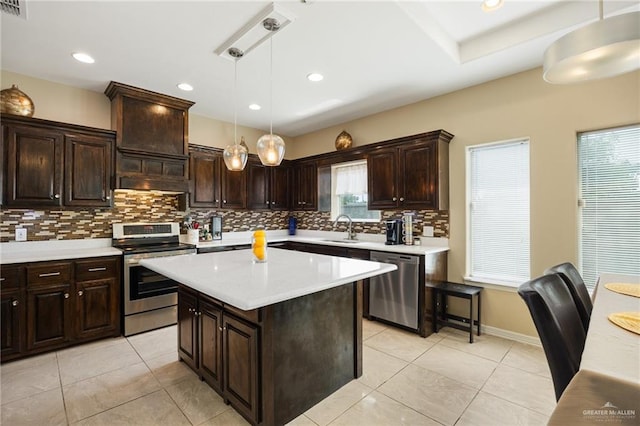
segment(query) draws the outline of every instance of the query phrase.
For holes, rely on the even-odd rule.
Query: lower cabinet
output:
[[[223,396],[225,402],[229,403],[246,418],[255,424],[259,423],[259,415],[258,342],[259,326],[237,317],[224,309],[223,305],[215,300],[180,285],[178,292],[178,342],[180,358],[214,389]]]
[[[101,257],[97,258],[50,262],[40,262],[3,266],[1,286],[2,304],[1,318],[2,342],[2,362],[25,356],[57,349],[95,339],[120,335],[120,257]]]

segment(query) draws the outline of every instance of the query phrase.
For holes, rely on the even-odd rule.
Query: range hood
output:
[[[188,109],[195,103],[181,99],[112,81],[106,88],[105,93],[111,101],[111,128],[116,131],[116,188],[123,189],[154,190],[178,192],[189,192],[188,157]]]

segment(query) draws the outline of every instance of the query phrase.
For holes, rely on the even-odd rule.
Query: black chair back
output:
[[[518,292],[528,307],[540,338],[550,368],[557,401],[568,384],[578,370],[585,342],[586,334],[573,299],[566,285],[559,274],[549,274],[524,283],[519,287]]]
[[[587,331],[593,306],[591,299],[586,286],[578,270],[571,263],[567,262],[552,267],[546,270],[544,274],[554,273],[558,273],[567,285],[573,298],[579,313],[585,332]]]

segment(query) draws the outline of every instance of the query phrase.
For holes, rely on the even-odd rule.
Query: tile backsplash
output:
[[[115,190],[114,195],[114,208],[60,209],[43,210],[3,209],[0,213],[0,242],[15,241],[15,227],[25,227],[30,241],[84,239],[85,238],[112,238],[112,222],[182,222],[185,215],[185,211],[179,211],[178,195],[147,191]],[[193,219],[206,224],[212,216],[223,216],[223,232],[249,231],[259,224],[270,230],[286,229],[289,215],[293,214],[298,220],[298,229],[333,231],[346,231],[346,225],[341,224],[334,229],[328,212],[247,211],[237,211],[202,209],[192,208],[189,213]],[[434,237],[449,237],[449,222],[448,211],[415,211],[414,223],[419,230],[425,225],[434,226]],[[383,221],[369,223],[354,223],[354,231],[358,233],[370,233],[381,234],[385,231]],[[382,220],[401,217],[403,211],[383,211]]]

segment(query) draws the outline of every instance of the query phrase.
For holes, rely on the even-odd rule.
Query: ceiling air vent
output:
[[[27,18],[26,11],[26,0],[0,0],[0,10],[5,13],[18,17],[25,19]]]

